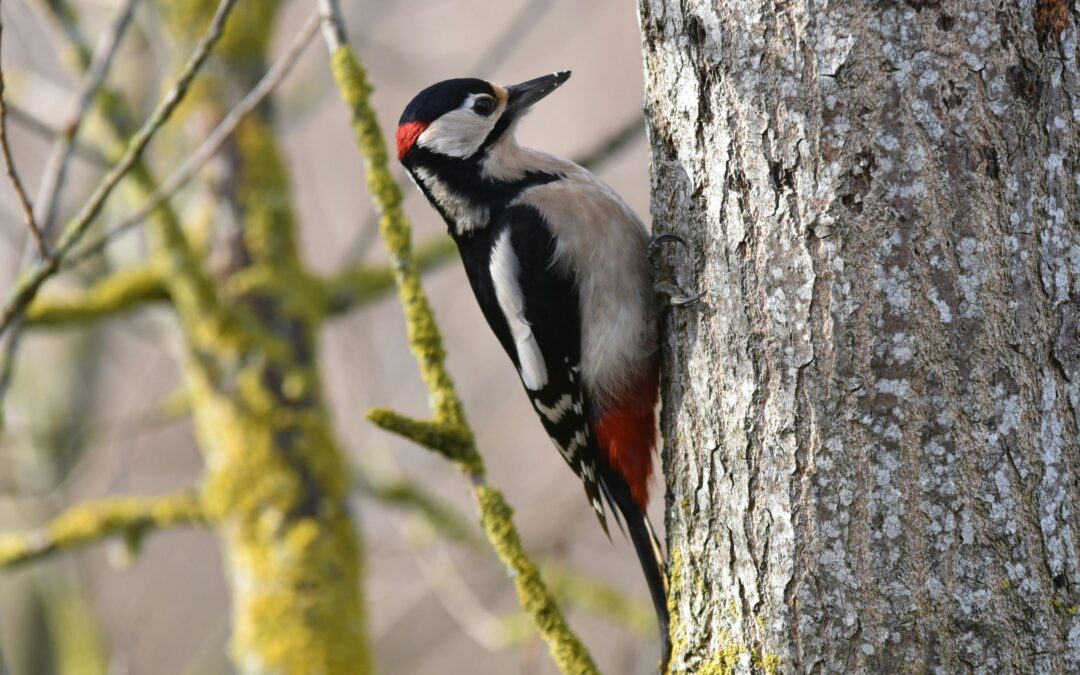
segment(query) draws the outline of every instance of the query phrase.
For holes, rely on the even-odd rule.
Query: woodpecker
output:
[[[655,415],[659,386],[658,315],[648,254],[650,237],[641,220],[610,187],[576,163],[522,147],[515,141],[515,126],[530,107],[569,80],[569,70],[504,87],[477,78],[442,80],[418,93],[403,111],[396,133],[397,156],[433,207],[441,214],[459,251],[469,281],[484,316],[516,368],[532,406],[560,454],[582,482],[587,497],[604,531],[608,532],[604,500],[625,523],[646,578],[659,622],[664,666],[669,658],[667,584],[662,553],[646,513],[657,436]]]

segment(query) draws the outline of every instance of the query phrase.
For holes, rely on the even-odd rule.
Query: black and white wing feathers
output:
[[[580,314],[578,292],[572,275],[555,264],[555,241],[539,213],[529,206],[512,206],[485,232],[473,240],[459,243],[463,257],[476,256],[466,270],[484,270],[486,279],[471,271],[470,281],[487,320],[517,369],[530,400],[548,434],[563,458],[583,483],[587,497],[603,527],[607,531],[601,475],[607,464],[599,450],[592,424],[592,404],[581,384],[580,360],[581,356]]]

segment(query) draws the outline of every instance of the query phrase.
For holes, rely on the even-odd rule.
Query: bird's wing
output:
[[[607,463],[599,449],[593,425],[594,407],[581,383],[581,344],[579,298],[572,274],[554,264],[555,241],[539,213],[531,207],[517,206],[506,210],[496,225],[489,266],[501,322],[489,320],[519,372],[527,394],[545,429],[563,458],[583,483],[588,499],[603,527],[607,530],[600,480]]]

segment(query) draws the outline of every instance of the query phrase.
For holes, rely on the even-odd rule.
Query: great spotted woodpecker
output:
[[[664,559],[645,512],[657,438],[655,413],[658,397],[657,311],[647,250],[650,242],[646,228],[630,208],[609,186],[575,163],[519,146],[513,137],[517,121],[534,104],[568,80],[570,72],[559,72],[505,88],[479,79],[450,79],[425,88],[404,109],[396,134],[398,156],[422,192],[443,217],[461,255],[467,276],[484,316],[517,369],[529,399],[559,452],[581,481],[602,528],[608,531],[603,498],[624,520],[645,575],[658,618],[665,665],[670,652]]]

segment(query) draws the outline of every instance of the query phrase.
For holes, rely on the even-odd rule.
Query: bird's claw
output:
[[[674,242],[684,246],[688,246],[687,242],[681,236],[671,233],[663,233],[654,236],[651,240],[647,248],[647,257],[651,259],[655,254],[658,249],[657,245],[666,242]]]
[[[690,294],[683,291],[678,285],[668,282],[657,282],[654,287],[655,291],[659,294],[667,296],[669,304],[676,307],[687,307],[697,304],[704,295],[704,291]],[[652,259],[658,249],[658,245],[667,242],[673,242],[685,246],[689,246],[685,239],[678,235],[671,233],[664,233],[653,236],[647,248],[647,258]]]
[[[668,282],[658,282],[654,285],[654,289],[658,294],[666,296],[670,305],[678,307],[687,307],[697,304],[706,293],[700,292],[688,294],[676,285]]]

